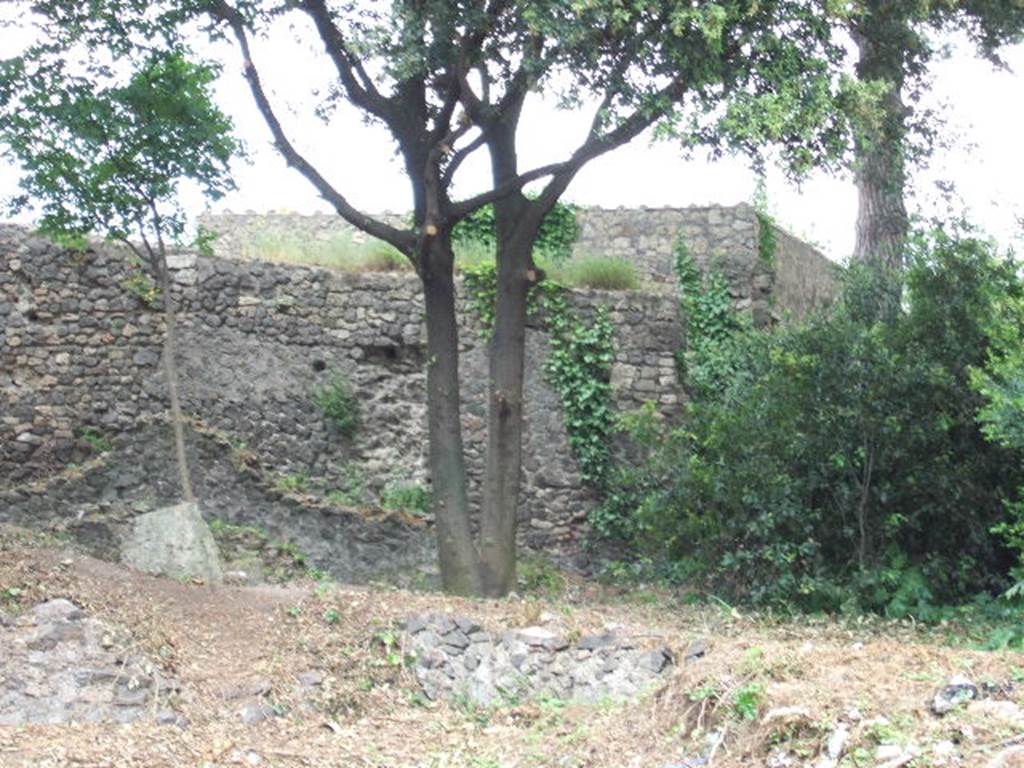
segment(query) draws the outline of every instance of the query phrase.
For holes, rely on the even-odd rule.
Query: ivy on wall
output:
[[[577,216],[579,206],[558,201],[541,223],[535,245],[535,250],[556,261],[565,260],[571,256],[572,248],[581,232]],[[452,238],[457,242],[473,242],[492,247],[496,245],[495,215],[493,205],[486,205],[455,225]]]
[[[777,234],[775,220],[769,214],[757,210],[756,215],[758,226],[758,255],[762,262],[769,266],[774,266],[778,247]]]
[[[602,488],[608,475],[611,464],[610,442],[615,423],[612,401],[611,368],[614,361],[614,329],[605,308],[599,308],[593,318],[589,321],[571,307],[567,299],[567,288],[553,281],[545,281],[531,288],[528,309],[534,314],[542,309],[549,335],[550,355],[545,365],[546,378],[560,396],[571,448],[580,465],[582,479],[593,487]],[[463,270],[463,275],[472,308],[479,318],[485,338],[489,338],[493,328],[496,291],[496,269],[494,263],[482,263]]]
[[[610,439],[615,427],[615,420],[612,399],[611,371],[614,360],[614,330],[605,307],[599,308],[590,323],[570,308],[563,288],[553,283],[543,289],[547,324],[550,334],[551,352],[544,369],[548,380],[560,395],[570,444],[580,464],[582,480],[600,490],[604,487],[611,465]]]
[[[679,380],[692,392],[719,391],[736,373],[735,347],[751,324],[750,317],[734,310],[728,282],[723,275],[713,270],[703,277],[683,237],[679,235],[674,246],[675,268],[679,284],[680,308],[686,324],[685,343],[676,356]]]

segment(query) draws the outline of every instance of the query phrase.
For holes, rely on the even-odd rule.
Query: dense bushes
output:
[[[701,372],[683,425],[670,431],[655,424],[651,413],[628,424],[638,444],[646,446],[647,460],[619,472],[619,484],[595,520],[669,566],[676,575],[707,580],[715,590],[761,604],[785,604],[812,610],[864,609],[926,618],[932,606],[1007,589],[1024,528],[1008,530],[1006,505],[1024,480],[1023,445],[1013,440],[988,441],[978,423],[979,410],[993,435],[1004,407],[992,388],[1014,392],[1020,406],[1021,377],[1010,378],[995,365],[1012,357],[996,348],[1009,323],[1017,332],[1022,288],[1013,264],[999,259],[989,244],[969,237],[951,238],[940,233],[917,241],[905,281],[857,270],[849,271],[840,302],[828,314],[768,333],[735,323],[712,344],[692,336],[686,368]],[[699,359],[702,343],[711,357]]]

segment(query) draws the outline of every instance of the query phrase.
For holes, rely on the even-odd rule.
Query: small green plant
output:
[[[110,439],[106,437],[95,428],[90,426],[84,426],[79,429],[79,435],[90,447],[94,452],[101,455],[110,451],[114,448]]]
[[[285,475],[278,479],[276,486],[281,492],[299,493],[307,491],[309,483],[309,477],[307,473],[302,472]]]
[[[199,256],[206,258],[211,258],[215,255],[214,244],[219,237],[219,233],[202,225],[199,225],[193,242],[193,246],[196,250]]]
[[[567,584],[566,578],[553,564],[548,558],[538,555],[527,555],[519,560],[516,571],[517,581],[523,592],[539,594],[549,597],[558,597],[565,592]]]
[[[431,497],[429,490],[421,485],[409,482],[399,482],[395,481],[386,485],[381,495],[381,505],[385,510],[396,511],[401,511],[421,517],[426,515],[430,509]]]
[[[291,541],[281,540],[270,541],[270,545],[278,554],[288,556],[295,564],[304,565],[307,559],[306,554],[302,551],[298,545]]]
[[[136,271],[130,276],[124,279],[121,285],[125,290],[134,295],[148,307],[155,308],[158,306],[160,297],[160,290],[152,280],[140,271]]]
[[[715,698],[719,695],[719,690],[717,685],[712,682],[707,682],[687,692],[686,697],[693,702],[700,702]]]
[[[303,609],[301,605],[295,605],[287,608],[287,614],[293,618],[297,618],[301,616],[303,612]]]
[[[729,284],[724,276],[712,269],[706,277],[702,275],[684,237],[680,234],[675,245],[675,269],[679,285],[681,313],[685,319],[685,345],[677,354],[678,377],[692,393],[699,394],[721,392],[741,371],[742,357],[740,353],[745,334],[751,329],[750,317],[734,310]]]
[[[733,695],[732,704],[733,712],[742,720],[752,721],[757,719],[764,693],[764,684],[752,682],[738,689]]]
[[[615,357],[614,344],[614,330],[605,308],[600,308],[589,322],[571,310],[563,290],[556,285],[541,285],[544,289],[544,306],[550,337],[551,352],[544,369],[548,380],[559,394],[562,403],[570,445],[580,464],[582,479],[598,488],[603,487],[611,464],[610,440],[615,424],[612,400],[611,371]]]
[[[415,656],[403,654],[401,645],[397,633],[389,629],[383,629],[373,634],[373,642],[378,645],[383,653],[383,658],[375,663],[379,666],[403,667],[415,662]]]
[[[341,617],[339,611],[335,608],[332,607],[325,610],[322,615],[324,621],[329,624],[337,624],[340,620]]]
[[[366,477],[361,469],[352,462],[342,467],[342,478],[339,486],[330,490],[326,493],[326,498],[333,503],[348,507],[360,507],[366,504],[368,494]]]
[[[411,263],[399,252],[388,244],[376,239],[357,240],[347,233],[326,239],[302,238],[295,234],[278,231],[266,230],[254,234],[243,246],[243,256],[248,259],[307,265],[320,266],[348,273],[357,273],[387,271],[411,271]]]
[[[315,401],[321,410],[324,416],[343,436],[350,437],[356,432],[358,425],[358,402],[351,386],[346,378],[336,371],[331,377],[327,385],[317,390],[315,394]]]

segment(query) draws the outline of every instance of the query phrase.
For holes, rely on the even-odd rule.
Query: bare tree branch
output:
[[[481,133],[469,143],[455,151],[450,158],[442,176],[442,185],[447,188],[453,179],[454,175],[461,163],[477,150],[485,144],[487,139],[487,130],[483,128]]]
[[[453,204],[450,211],[450,218],[456,221],[484,206],[519,190],[532,181],[548,176],[553,177],[536,202],[551,207],[578,171],[588,162],[630,141],[652,125],[662,115],[658,110],[648,111],[640,108],[607,134],[600,134],[597,130],[600,121],[596,115],[586,140],[567,160],[542,166],[521,174],[488,191]],[[659,91],[654,98],[676,100],[686,91],[682,80],[676,79]]]
[[[293,166],[311,182],[323,198],[333,206],[340,216],[357,228],[394,246],[405,254],[411,254],[415,243],[415,236],[410,232],[398,229],[359,211],[336,189],[322,175],[294,146],[288,138],[267,96],[258,73],[253,62],[244,20],[239,12],[222,0],[215,0],[213,14],[230,26],[244,58],[244,74],[258,108],[273,136],[277,146],[289,165]]]
[[[334,63],[349,99],[356,105],[379,118],[390,123],[393,111],[392,106],[387,98],[381,95],[367,74],[360,60],[349,48],[341,31],[334,22],[324,0],[302,0],[300,6],[312,19],[330,57]]]

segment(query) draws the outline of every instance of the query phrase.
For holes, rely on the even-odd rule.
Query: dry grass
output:
[[[266,231],[257,233],[244,247],[242,257],[249,260],[259,260],[298,265],[319,266],[350,273],[381,272],[410,272],[412,268],[408,260],[392,246],[372,238],[355,239],[347,235],[339,235],[326,239],[303,239],[282,232]],[[565,261],[552,261],[538,256],[538,263],[552,279],[569,287],[608,290],[637,290],[643,286],[635,265],[621,258],[582,255]],[[456,243],[456,271],[495,260],[493,247],[470,242]]]
[[[347,235],[339,235],[326,239],[304,239],[281,232],[265,231],[256,234],[244,247],[242,256],[246,259],[270,261],[297,265],[320,266],[352,273],[404,271],[411,271],[411,264],[402,254],[387,243],[371,238],[357,240]]]
[[[452,768],[663,768],[700,752],[710,731],[724,729],[726,737],[714,755],[713,768],[766,765],[768,754],[782,743],[811,757],[819,751],[838,718],[857,707],[862,719],[852,727],[851,748],[871,751],[880,739],[893,738],[926,745],[971,731],[967,765],[985,766],[996,745],[1017,736],[996,720],[960,712],[938,719],[925,706],[935,688],[959,671],[977,680],[1006,681],[1024,669],[1024,653],[982,653],[929,643],[911,625],[843,625],[828,621],[772,622],[724,609],[680,607],[667,595],[648,592],[641,597],[568,578],[565,591],[555,602],[530,599],[475,601],[435,594],[298,582],[286,587],[214,588],[158,579],[70,553],[46,542],[0,533],[0,592],[15,586],[25,606],[56,595],[70,598],[100,618],[120,626],[183,684],[178,707],[191,721],[186,730],[146,723],[8,728],[0,731],[0,766],[61,766],[218,767],[244,764],[252,753],[268,766],[352,766]],[[485,711],[424,702],[408,669],[391,664],[378,636],[406,616],[430,610],[474,615],[491,629],[548,620],[574,636],[615,622],[644,642],[669,644],[680,657],[694,638],[707,638],[711,650],[704,659],[678,667],[664,686],[633,703],[611,702],[589,707],[549,701]],[[253,727],[242,727],[231,705],[216,694],[226,686],[257,677],[272,682],[272,701],[287,715]],[[314,667],[327,673],[314,709],[305,709],[294,693],[295,676]],[[805,707],[807,714],[765,720],[765,713],[782,706]],[[743,693],[757,690],[753,717],[738,704]],[[870,720],[882,716],[889,720],[884,728]],[[870,759],[845,766],[876,764]]]

